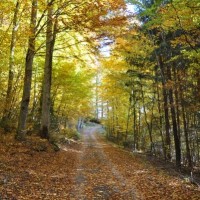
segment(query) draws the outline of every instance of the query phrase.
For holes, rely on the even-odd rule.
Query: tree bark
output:
[[[126,125],[125,141],[127,141],[128,132],[130,119],[131,114],[132,102],[132,96],[131,98],[132,94],[130,94],[129,100],[129,104],[127,116]]]
[[[172,121],[173,131],[175,147],[176,159],[176,165],[179,169],[181,166],[181,156],[180,139],[178,133],[177,125],[176,114],[174,102],[173,92],[172,87],[170,87],[169,92],[169,97],[171,112]],[[171,75],[171,69],[168,65],[167,69],[167,73],[168,79],[171,81],[172,80]]]
[[[183,90],[184,91],[182,86],[183,86],[181,83],[179,94],[180,94],[181,108],[183,123],[183,127],[185,139],[186,151],[187,158],[188,164],[188,165],[190,168],[191,169],[192,169],[192,165],[191,152],[189,143],[188,132],[188,126],[186,118],[186,114],[184,102],[184,94]],[[178,77],[178,81],[180,82],[181,80],[179,74]]]
[[[35,54],[35,38],[37,13],[37,0],[32,0],[31,23],[30,21],[30,33],[28,45],[28,50],[26,56],[25,69],[25,73],[23,89],[23,94],[21,103],[20,112],[18,123],[17,133],[16,138],[20,140],[22,140],[25,138],[26,130],[26,123],[28,112],[28,108],[30,100],[31,87],[32,75],[33,62]]]
[[[159,129],[161,130],[159,130],[162,141],[163,155],[165,159],[166,160],[167,160],[167,156],[166,151],[164,138],[163,133],[163,119],[161,111],[160,95],[159,91],[158,82],[157,85],[157,101],[158,103],[157,107],[158,105],[159,119],[159,125],[160,123]]]
[[[152,133],[152,126],[153,118],[153,114],[154,102],[151,109],[151,117],[150,122],[148,121],[147,116],[145,101],[144,93],[142,83],[141,84],[141,90],[142,100],[144,113],[145,123],[146,123],[149,134],[150,144],[151,144],[150,149],[152,154],[153,152],[155,155],[156,151],[155,153],[155,149]]]
[[[47,23],[46,42],[46,54],[45,58],[44,75],[43,81],[42,98],[42,108],[41,125],[40,136],[43,138],[49,139],[50,137],[50,116],[51,96],[51,88],[52,74],[52,70],[53,54],[54,46],[56,38],[57,30],[57,20],[53,25],[53,3],[51,2],[49,3],[48,4],[48,11],[47,18],[48,16]]]
[[[171,153],[170,151],[171,147],[170,130],[169,114],[168,101],[168,95],[166,87],[166,80],[164,66],[162,59],[161,55],[157,56],[157,60],[159,68],[160,68],[162,80],[162,92],[164,104],[164,108],[165,122],[165,150],[164,150],[166,153],[166,160],[170,160],[171,158]]]
[[[138,133],[137,130],[138,132],[137,127],[137,119],[136,106],[136,102],[134,102],[133,115],[133,127],[134,141],[134,150],[138,150]]]

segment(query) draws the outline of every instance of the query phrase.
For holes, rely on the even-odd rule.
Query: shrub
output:
[[[64,129],[62,130],[58,133],[56,133],[52,134],[51,141],[53,143],[65,143],[68,139],[79,140],[80,138],[80,133],[77,131],[73,129]]]

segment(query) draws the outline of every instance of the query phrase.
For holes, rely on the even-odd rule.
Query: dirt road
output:
[[[189,184],[184,183],[184,181],[180,179],[155,168],[138,157],[134,156],[128,152],[113,146],[112,144],[105,141],[99,133],[100,127],[96,126],[97,127],[87,127],[83,132],[83,147],[81,155],[80,153],[79,163],[77,169],[77,174],[75,178],[73,190],[71,194],[70,199],[84,200],[97,199],[107,200],[111,199],[115,200],[122,199],[120,200],[149,199],[167,199],[165,200],[174,199],[200,199],[200,193],[198,189]]]
[[[83,144],[84,142],[82,153],[79,160],[79,164],[77,170],[77,174],[73,194],[71,198],[80,199],[128,199],[136,199],[137,195],[135,188],[134,190],[134,185],[131,184],[130,185],[117,168],[117,166],[113,164],[106,151],[110,146],[110,145],[104,142],[98,134],[99,125],[95,127],[91,127],[87,128],[83,131]]]
[[[63,150],[56,152],[52,149],[48,141],[32,137],[25,142],[17,142],[13,139],[9,141],[7,137],[5,140],[0,140],[0,200],[96,200],[188,200],[200,200],[200,192],[199,188],[187,182],[187,180],[181,179],[178,174],[166,171],[157,166],[153,165],[144,158],[114,146],[113,144],[106,141],[100,132],[101,130],[100,126],[92,126],[84,128],[81,142],[63,145]]]

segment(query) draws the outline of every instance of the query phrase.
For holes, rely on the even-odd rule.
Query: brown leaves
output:
[[[144,158],[137,155],[128,155],[128,152],[124,152],[121,150],[111,148],[107,148],[105,152],[109,154],[109,157],[123,175],[128,178],[128,184],[136,186],[136,191],[141,195],[143,199],[160,199],[164,200],[173,199],[197,199],[197,196],[200,195],[200,191],[196,188],[190,184],[190,187],[181,180],[178,176],[178,174],[169,174],[155,167]]]
[[[76,169],[77,157],[78,153],[75,151],[68,151],[67,153],[64,151],[54,152],[51,145],[47,141],[36,138],[32,138],[27,141],[23,143],[16,142],[13,140],[8,141],[4,140],[0,146],[0,197],[3,199],[47,199],[68,199],[69,191],[71,187],[75,169]],[[38,151],[39,146],[45,146],[45,151]]]
[[[58,200],[69,199],[69,200],[85,198],[90,199],[113,199],[118,200],[126,199],[165,200],[171,199],[178,200],[178,199],[185,200],[190,199],[195,200],[199,199],[200,192],[198,188],[180,179],[178,173],[173,173],[170,171],[164,171],[153,165],[144,157],[130,153],[105,142],[106,141],[93,133],[98,129],[93,128],[86,130],[84,136],[84,144],[79,144],[79,149],[77,150],[77,143],[74,151],[73,146],[67,147],[65,151],[54,152],[46,140],[39,140],[39,138],[31,138],[25,143],[20,143],[10,139],[1,140],[0,151],[0,197],[3,199],[39,199],[50,200],[48,199]],[[42,144],[47,146],[45,151],[37,152],[33,147]]]

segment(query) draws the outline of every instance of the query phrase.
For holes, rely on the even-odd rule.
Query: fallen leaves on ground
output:
[[[143,157],[136,155],[114,146],[107,142],[103,137],[96,133],[99,127],[89,127],[84,130],[82,143],[76,143],[69,145],[62,145],[60,151],[55,152],[50,144],[46,141],[36,137],[31,137],[25,142],[17,142],[7,136],[0,141],[0,199],[23,200],[36,199],[51,200],[79,200],[83,199],[87,200],[100,199],[126,200],[130,199],[161,200],[178,199],[185,200],[187,199],[196,200],[200,199],[200,191],[198,187],[186,182],[179,177],[169,173],[152,165]]]
[[[63,150],[55,152],[50,144],[46,141],[39,138],[31,138],[31,140],[24,142],[17,142],[13,140],[5,140],[1,142],[0,147],[0,199],[13,199],[11,200],[18,199],[27,199],[25,200],[34,199],[48,199],[46,200],[55,199],[69,199],[69,192],[73,184],[73,178],[76,172],[76,167],[78,155],[77,151],[63,151]],[[41,148],[45,146],[45,149]]]

